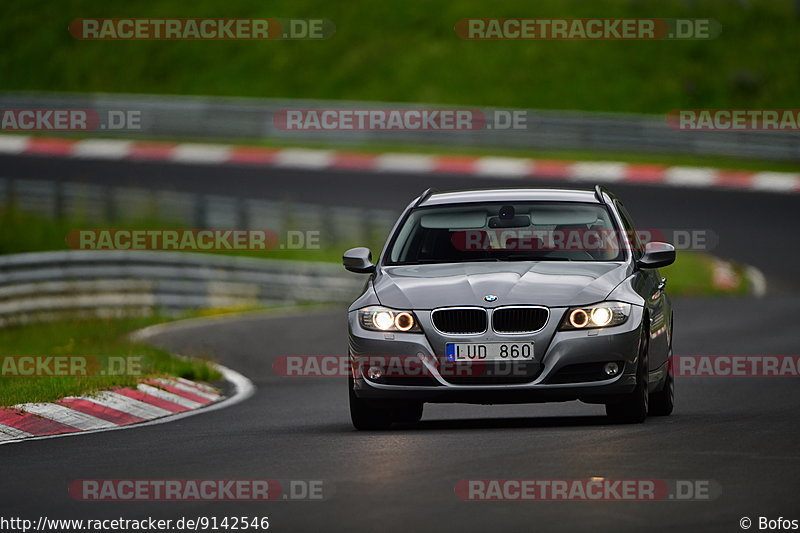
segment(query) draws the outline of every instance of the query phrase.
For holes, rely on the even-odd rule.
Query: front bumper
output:
[[[551,308],[549,321],[542,330],[533,334],[507,336],[489,332],[479,335],[445,335],[436,331],[431,322],[430,311],[414,311],[424,333],[384,333],[366,330],[358,323],[356,310],[348,316],[350,339],[349,351],[354,374],[354,392],[360,398],[412,400],[439,403],[477,403],[482,404],[550,402],[580,400],[590,403],[604,403],[633,390],[636,384],[636,369],[643,314],[642,307],[631,306],[631,315],[624,324],[608,328],[579,331],[556,331],[567,308]],[[468,379],[460,379],[465,374],[448,366],[444,355],[447,342],[534,342],[534,360],[523,365],[507,364],[501,369],[482,367],[467,370]],[[375,355],[386,361],[396,358],[414,359],[417,368],[425,368],[413,377],[369,377],[369,370],[376,360]],[[601,373],[603,364],[614,361],[622,368],[617,375],[608,379]]]

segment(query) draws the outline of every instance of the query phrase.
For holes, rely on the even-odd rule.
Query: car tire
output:
[[[646,323],[643,327],[643,333],[638,361],[636,386],[633,391],[614,401],[606,404],[606,415],[615,423],[627,424],[642,423],[646,419],[649,408],[648,377],[648,361],[649,339]]]
[[[392,421],[391,410],[387,409],[383,403],[373,400],[358,398],[355,394],[353,387],[354,382],[352,376],[348,376],[349,405],[352,424],[357,430],[378,430],[390,428]]]
[[[357,398],[353,389],[353,379],[351,375],[348,379],[349,400],[351,420],[355,428],[361,430],[374,430],[387,429],[394,422],[404,424],[416,424],[422,419],[424,402],[406,401],[374,400]]]
[[[667,416],[672,413],[674,406],[674,378],[668,370],[662,389],[650,395],[650,404],[648,414],[654,416]]]
[[[670,345],[668,364],[667,362],[667,373],[662,386],[660,390],[650,395],[650,405],[648,414],[654,416],[667,416],[672,413],[674,406],[674,378],[671,371],[672,359],[672,349]]]
[[[404,402],[396,404],[392,408],[392,420],[395,422],[405,424],[416,424],[421,420],[423,413],[423,402]]]

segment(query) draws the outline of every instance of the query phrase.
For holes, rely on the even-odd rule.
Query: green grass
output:
[[[137,357],[126,361],[141,367],[131,367],[132,372],[108,372],[104,375],[28,377],[0,374],[0,405],[6,406],[24,402],[52,401],[65,396],[83,394],[116,386],[134,386],[140,377],[176,376],[199,381],[216,381],[222,376],[202,359],[186,359],[177,357],[163,350],[128,340],[125,334],[142,327],[164,321],[162,316],[108,320],[69,321],[26,325],[0,329],[0,344],[5,355],[0,357],[0,363],[8,356],[32,355],[43,356],[50,355],[55,356],[78,355],[95,357],[101,369],[106,369],[111,357]]]
[[[125,220],[113,222],[104,222],[100,220],[90,220],[79,214],[59,220],[49,218],[36,213],[27,212],[13,205],[0,208],[0,226],[3,230],[0,234],[0,255],[8,254],[69,249],[65,239],[71,230],[112,229],[146,230],[163,229],[189,229],[188,225],[175,221],[158,213],[148,213]],[[198,251],[198,253],[207,253],[244,256],[269,259],[340,262],[342,251],[351,246],[363,245],[365,243],[342,243],[313,249],[240,250]],[[380,246],[379,239],[377,235],[372,246]]]
[[[736,286],[729,288],[716,287],[713,280],[713,267],[715,258],[709,254],[697,252],[679,251],[675,263],[667,268],[660,269],[662,275],[668,279],[667,290],[671,296],[706,296],[743,295],[749,292],[749,283],[742,265],[733,263],[733,269],[738,279]]]
[[[656,113],[664,113],[672,109],[705,107],[796,108],[800,85],[798,15],[794,0],[750,0],[746,3],[732,0],[590,0],[513,0],[491,3],[478,0],[445,0],[418,3],[390,0],[385,2],[302,0],[236,0],[220,3],[212,0],[110,3],[93,0],[12,2],[6,4],[0,24],[0,90],[156,93],[427,102],[447,104]],[[70,20],[83,17],[289,17],[328,18],[336,24],[337,34],[327,41],[77,41],[66,32]],[[714,40],[682,41],[463,41],[452,30],[456,20],[471,17],[655,17],[714,18],[722,24],[722,34]]]
[[[21,253],[48,250],[59,250],[68,249],[66,239],[69,231],[80,229],[101,229],[122,228],[136,230],[160,228],[179,228],[184,227],[168,217],[152,212],[137,214],[126,220],[111,224],[96,220],[91,220],[79,212],[59,220],[46,217],[39,214],[22,210],[13,204],[0,207],[0,226],[3,230],[0,234],[0,254]]]

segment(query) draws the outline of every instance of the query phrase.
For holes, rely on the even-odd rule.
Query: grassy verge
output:
[[[720,276],[720,260],[709,254],[683,251],[678,253],[675,264],[660,270],[668,280],[667,290],[671,296],[703,296],[742,295],[747,294],[750,289],[744,266],[729,262],[724,262],[725,269],[729,274],[725,276]]]
[[[0,344],[5,355],[0,357],[3,370],[0,374],[0,405],[12,405],[24,402],[52,401],[65,396],[83,394],[116,386],[135,386],[137,380],[144,377],[175,376],[202,381],[220,380],[221,375],[204,360],[179,358],[164,350],[127,340],[126,334],[136,329],[164,321],[161,317],[55,322],[12,327],[0,330]],[[26,356],[85,356],[88,361],[86,374],[105,373],[105,375],[64,375],[84,372],[56,371],[60,376],[19,376],[24,369],[19,360],[9,356]]]
[[[447,104],[664,113],[671,109],[707,107],[726,108],[795,108],[800,87],[796,56],[800,39],[795,2],[791,0],[706,0],[697,3],[684,0],[539,0],[535,4],[522,0],[489,3],[479,0],[452,0],[420,5],[399,0],[335,2],[319,0],[232,0],[223,4],[212,0],[147,2],[139,0],[117,3],[82,0],[55,2],[7,2],[0,24],[0,47],[9,52],[0,55],[0,90],[37,90],[220,95],[426,102]],[[75,39],[66,31],[71,20],[86,17],[126,18],[227,17],[326,18],[336,23],[336,35],[323,41],[184,41],[166,40],[88,41]],[[601,18],[714,18],[722,25],[722,35],[712,40],[600,41],[464,41],[452,29],[459,19],[474,17]]]
[[[0,255],[55,250],[67,250],[66,236],[71,230],[114,229],[145,230],[170,229],[190,229],[186,224],[178,222],[154,213],[147,214],[124,221],[106,222],[95,219],[91,220],[79,215],[56,220],[34,213],[21,210],[13,206],[0,207],[0,226],[3,230],[0,234]],[[340,245],[330,245],[316,249],[303,249],[241,250],[199,251],[205,253],[246,256],[269,259],[340,262],[342,251],[348,247],[348,242]],[[382,242],[367,243],[374,247],[380,246]],[[352,243],[353,247],[365,243]]]

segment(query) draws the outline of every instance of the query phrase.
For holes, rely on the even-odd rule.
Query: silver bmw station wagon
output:
[[[352,372],[348,380],[349,404],[353,426],[363,430],[388,428],[392,423],[414,424],[421,419],[425,402],[491,404],[572,401],[603,404],[612,422],[640,423],[649,415],[669,415],[673,410],[674,387],[668,364],[672,345],[672,306],[659,270],[676,259],[673,245],[644,241],[620,200],[600,185],[593,190],[501,189],[446,192],[426,191],[406,208],[395,225],[380,257],[374,264],[369,248],[353,248],[342,256],[346,270],[370,275],[362,293],[349,308],[349,353]]]

